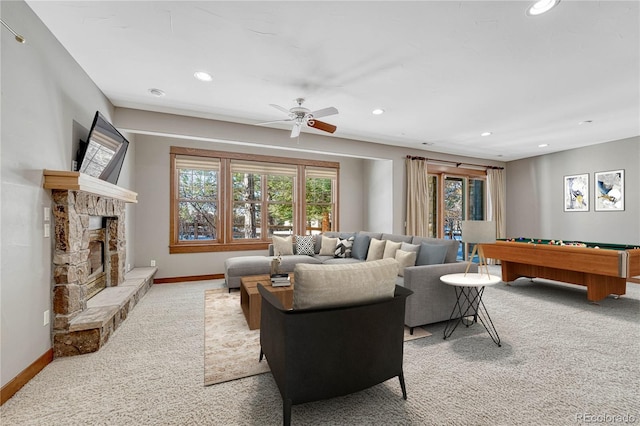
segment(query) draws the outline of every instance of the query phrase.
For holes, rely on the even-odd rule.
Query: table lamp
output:
[[[494,221],[461,221],[461,242],[466,243],[474,244],[474,246],[464,275],[466,275],[471,265],[473,258],[477,251],[479,261],[478,268],[481,276],[483,265],[488,277],[490,275],[481,244],[484,243],[494,243],[496,240],[496,225]]]

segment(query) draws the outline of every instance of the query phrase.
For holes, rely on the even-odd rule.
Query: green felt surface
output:
[[[618,250],[636,249],[640,248],[640,244],[636,245],[632,245],[609,243],[590,242],[570,240],[562,240],[565,245],[573,245],[586,244],[586,248],[593,248],[597,247],[601,249]],[[498,241],[507,241],[517,243],[525,243],[542,244],[551,245],[549,244],[561,245],[561,240],[557,240],[523,237],[516,238],[498,239]]]

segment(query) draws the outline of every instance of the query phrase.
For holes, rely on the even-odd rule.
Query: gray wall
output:
[[[219,274],[224,273],[224,261],[230,257],[249,255],[267,255],[267,250],[182,254],[169,254],[169,211],[170,207],[169,186],[170,173],[169,154],[170,146],[180,146],[252,154],[285,156],[282,151],[266,148],[259,148],[237,144],[233,145],[213,142],[189,140],[158,136],[136,135],[136,152],[137,158],[135,178],[139,197],[139,204],[136,208],[136,230],[135,241],[136,259],[140,265],[148,266],[151,259],[155,260],[158,271],[156,278]],[[350,157],[340,157],[316,154],[312,158],[316,160],[340,162],[340,229],[361,230],[364,216],[362,184],[364,160]],[[292,158],[309,158],[309,154],[287,151],[286,156]]]
[[[629,244],[640,244],[640,136],[572,150],[507,163],[507,236],[512,237],[526,237]],[[594,211],[594,173],[603,171],[625,169],[625,211]],[[589,212],[565,212],[563,204],[563,190],[564,176],[589,173]]]
[[[1,203],[0,238],[1,244],[0,308],[1,312],[0,379],[2,387],[51,348],[51,325],[43,326],[44,312],[51,309],[52,265],[52,239],[43,237],[44,207],[51,207],[50,191],[43,189],[43,169],[70,170],[78,137],[85,137],[96,110],[100,110],[109,119],[113,113],[113,106],[24,2],[2,2],[0,4],[0,14],[6,22],[26,37],[27,44],[18,44],[3,27],[1,34]],[[136,149],[131,145],[119,184],[124,187],[132,188],[131,171]],[[133,207],[128,205],[126,226],[128,239],[134,230]],[[134,255],[130,244],[127,248],[129,254]]]

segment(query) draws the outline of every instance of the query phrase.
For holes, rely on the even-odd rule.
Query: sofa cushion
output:
[[[344,258],[351,258],[352,248],[355,237],[351,236],[346,239],[339,238],[334,255],[335,257]]]
[[[370,261],[382,259],[383,257],[386,241],[387,240],[381,240],[372,238],[369,245],[369,249],[367,254],[366,261]]]
[[[353,258],[339,258],[333,257],[323,261],[323,264],[338,264],[357,263],[361,263],[365,261]]]
[[[373,239],[374,238],[379,240],[382,239],[382,233],[376,232],[361,231],[357,233],[361,235],[366,235]]]
[[[277,256],[293,255],[292,236],[281,237],[274,235],[272,237],[272,241],[274,249],[274,255]]]
[[[444,263],[448,248],[447,246],[443,245],[431,244],[425,243],[421,243],[419,253],[416,260],[416,265],[425,265],[440,264]]]
[[[300,255],[307,255],[312,256],[315,254],[314,247],[314,237],[310,235],[306,235],[302,236],[296,236],[296,253]]]
[[[404,276],[404,268],[406,267],[415,266],[417,256],[417,252],[400,250],[397,250],[395,259],[399,265],[398,276]]]
[[[394,258],[395,260],[396,251],[400,249],[402,242],[397,242],[389,240],[384,240],[386,241],[383,255],[383,258]]]
[[[396,242],[404,242],[411,243],[413,238],[414,237],[406,235],[398,234],[389,234],[383,233],[381,237],[381,239],[388,240]]]
[[[327,237],[323,235],[320,239],[321,241],[321,246],[319,251],[319,255],[324,256],[334,256],[336,248],[339,238],[333,238]]]
[[[424,242],[430,244],[443,245],[447,247],[447,254],[445,258],[445,263],[453,263],[457,261],[458,251],[460,243],[458,240],[453,240],[436,238],[424,237],[413,237],[412,244],[420,244]]]
[[[295,284],[293,294],[293,309],[305,309],[333,307],[360,304],[393,298],[398,267],[397,261],[390,259],[376,260],[378,261],[330,265],[313,265],[303,264],[297,265],[294,272],[295,276]]]
[[[355,237],[352,248],[352,257],[361,260],[366,260],[369,247],[371,239],[368,235],[362,234],[357,234]]]

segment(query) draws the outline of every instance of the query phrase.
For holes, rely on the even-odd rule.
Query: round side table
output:
[[[493,324],[482,299],[485,287],[501,282],[501,278],[497,276],[477,273],[458,273],[440,276],[440,280],[444,283],[455,287],[456,295],[456,302],[444,331],[444,339],[449,338],[459,324],[464,323],[467,327],[480,320],[480,321],[494,342],[500,347],[500,338]],[[465,324],[464,319],[473,316],[473,320]]]

